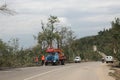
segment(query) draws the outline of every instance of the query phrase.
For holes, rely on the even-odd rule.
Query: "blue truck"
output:
[[[45,51],[48,53],[48,54],[45,59],[45,65],[51,64],[54,65],[58,65],[59,64],[64,65],[65,61],[65,57],[61,50],[59,49],[49,49]]]

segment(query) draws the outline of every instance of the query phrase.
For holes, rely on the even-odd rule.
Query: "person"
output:
[[[36,55],[35,60],[36,64],[38,64],[38,57]]]
[[[102,63],[106,62],[105,61],[104,57],[103,59],[102,57]]]
[[[41,60],[41,65],[44,65],[45,57],[46,56],[42,55]]]

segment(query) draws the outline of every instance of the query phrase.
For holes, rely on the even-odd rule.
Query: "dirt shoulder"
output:
[[[113,73],[114,71],[115,70],[110,70],[110,67],[106,65],[108,64],[104,63],[96,70],[98,75],[99,75],[99,79],[104,80],[115,80],[115,78],[113,78],[113,77],[109,75],[109,73]]]
[[[112,65],[111,70],[114,70],[114,72],[110,72],[109,75],[115,78],[115,80],[120,80],[120,65],[119,67],[114,65]]]

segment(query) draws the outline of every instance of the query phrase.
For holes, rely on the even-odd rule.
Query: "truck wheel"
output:
[[[61,65],[64,65],[64,60],[61,60]]]
[[[55,65],[57,63],[53,62],[52,61],[52,65]]]
[[[45,62],[46,67],[48,64],[48,62]]]
[[[113,61],[110,62],[113,63]]]

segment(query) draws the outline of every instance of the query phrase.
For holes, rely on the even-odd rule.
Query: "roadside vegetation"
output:
[[[116,66],[111,69],[115,71],[113,72],[109,72],[109,75],[115,78],[115,80],[120,80],[120,68]]]
[[[120,61],[120,32],[120,19],[118,18],[115,19],[115,21],[112,21],[110,29],[105,29],[102,31],[98,32],[98,35],[94,36],[85,37],[83,38],[77,39],[70,27],[61,25],[58,17],[56,16],[50,16],[48,19],[48,21],[46,23],[42,21],[41,20],[41,25],[42,31],[38,33],[38,35],[33,37],[38,41],[38,44],[35,46],[31,48],[25,49],[19,47],[19,39],[16,38],[11,40],[6,43],[0,39],[0,67],[17,67],[32,66],[36,65],[35,62],[35,57],[38,56],[39,58],[39,64],[40,62],[40,58],[42,54],[46,55],[46,54],[45,50],[49,47],[54,47],[51,45],[56,45],[57,48],[61,48],[63,51],[67,59],[66,61],[68,62],[72,62],[75,56],[79,56],[85,61],[96,61],[101,60],[101,56],[96,52],[93,51],[93,45],[95,45],[97,46],[99,51],[103,52],[107,55],[111,55],[114,56],[117,61]]]

